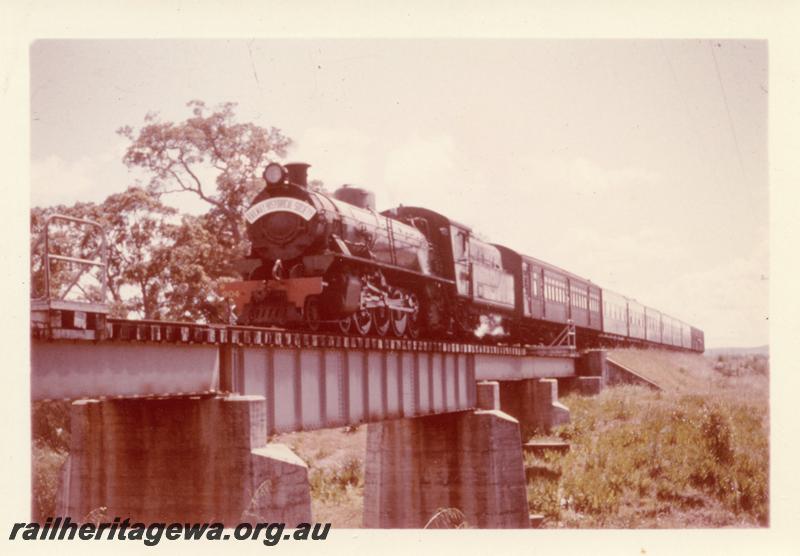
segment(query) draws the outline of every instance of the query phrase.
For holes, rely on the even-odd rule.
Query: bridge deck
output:
[[[575,351],[457,343],[307,334],[248,327],[202,325],[183,323],[111,320],[95,329],[75,329],[51,325],[59,319],[39,319],[32,322],[31,387],[33,399],[202,395],[226,392],[262,395],[267,399],[269,432],[275,432],[332,427],[364,422],[471,409],[476,406],[475,382],[481,380],[573,376]]]

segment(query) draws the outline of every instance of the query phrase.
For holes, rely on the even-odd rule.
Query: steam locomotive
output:
[[[235,303],[238,324],[264,326],[298,327],[314,331],[327,328],[346,334],[425,338],[448,338],[549,345],[569,325],[575,325],[580,347],[616,345],[659,345],[704,352],[703,331],[552,265],[503,246],[486,243],[474,235],[470,228],[429,209],[403,206],[377,213],[372,192],[346,185],[329,194],[308,188],[306,163],[270,164],[263,173],[266,184],[245,213],[247,233],[252,245],[249,257],[238,264],[246,280],[227,284],[223,288]]]

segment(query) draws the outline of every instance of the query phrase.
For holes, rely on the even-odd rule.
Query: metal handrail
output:
[[[576,347],[576,332],[574,322],[569,318],[565,327],[551,343],[549,347],[565,347],[575,349]]]
[[[105,230],[102,225],[95,221],[58,214],[52,214],[46,218],[42,233],[44,244],[43,262],[45,283],[44,288],[44,295],[37,299],[48,301],[52,300],[50,278],[50,266],[51,260],[60,260],[78,264],[96,266],[102,268],[101,279],[101,293],[103,302],[105,302],[107,295],[108,267],[108,256],[107,241]],[[76,223],[97,228],[101,239],[100,251],[101,257],[99,261],[55,254],[50,252],[50,244],[49,231],[52,222],[57,220]],[[63,300],[72,287],[71,285],[58,300]],[[75,278],[74,283],[86,270],[82,270]],[[42,238],[37,243],[41,243]]]

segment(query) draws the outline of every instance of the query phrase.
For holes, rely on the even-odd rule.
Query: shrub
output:
[[[356,457],[350,457],[343,462],[333,468],[316,468],[311,471],[309,478],[311,493],[312,497],[326,501],[339,501],[351,490],[363,487],[364,478],[362,461]]]
[[[70,439],[70,401],[39,401],[32,404],[31,420],[32,432],[32,513],[34,519],[42,521],[55,514],[55,505],[62,466],[68,455]]]
[[[56,450],[65,452],[69,450],[70,434],[70,413],[71,401],[38,401],[33,403],[31,415],[32,437],[34,442],[39,442]]]
[[[32,453],[32,513],[33,521],[44,522],[47,517],[55,516],[57,491],[59,485],[62,466],[67,457],[67,453],[56,450],[40,441],[34,441]]]
[[[571,410],[572,421],[554,432],[571,443],[570,453],[549,455],[546,461],[530,461],[531,465],[559,471],[560,477],[537,472],[529,474],[529,503],[531,510],[555,519],[564,514],[583,516],[584,525],[635,526],[644,519],[652,519],[689,508],[722,507],[732,518],[766,525],[768,517],[768,441],[766,408],[727,398],[715,400],[700,396],[653,392],[639,387],[624,386],[608,389],[595,398],[567,397],[564,402]]]

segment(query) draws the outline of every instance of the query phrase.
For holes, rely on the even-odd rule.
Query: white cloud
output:
[[[64,203],[69,205],[79,199],[83,201],[98,200],[99,189],[95,180],[97,172],[97,162],[88,157],[83,157],[73,162],[68,162],[57,155],[51,155],[41,160],[34,160],[31,164],[31,201],[34,206],[40,205],[44,206]]]
[[[131,181],[124,166],[121,161],[128,142],[120,138],[108,144],[105,149],[94,156],[85,156],[72,160],[53,154],[31,161],[31,206],[48,206],[60,204],[72,204],[76,202],[101,201],[111,194],[124,190]]]

